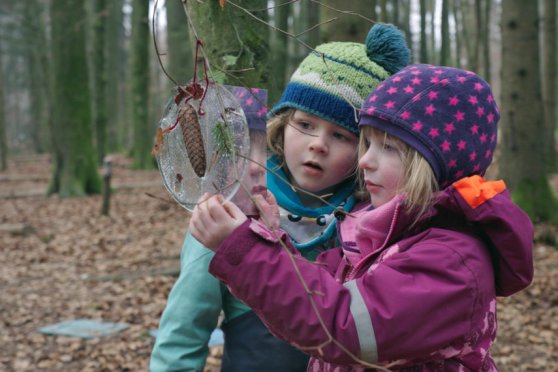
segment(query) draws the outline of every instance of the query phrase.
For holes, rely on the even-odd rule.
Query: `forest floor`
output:
[[[114,157],[112,185],[116,189],[111,200],[110,216],[100,216],[101,196],[62,199],[45,196],[51,165],[45,156],[12,158],[7,170],[0,173],[0,340],[0,371],[146,371],[154,339],[148,332],[156,328],[179,266],[179,256],[189,214],[172,201],[163,187],[158,171],[133,171],[127,158]],[[498,309],[499,331],[492,353],[501,371],[558,371],[558,249],[537,241],[534,252],[536,269],[534,283],[528,289],[509,298],[499,299]],[[41,327],[71,319],[88,319],[129,324],[129,328],[109,336],[91,339],[46,335],[37,330]],[[211,349],[207,371],[219,370],[221,347]],[[538,235],[556,235],[556,228],[551,226],[537,226]],[[558,179],[552,182],[558,190]]]

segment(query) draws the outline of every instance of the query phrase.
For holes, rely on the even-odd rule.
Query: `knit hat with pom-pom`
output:
[[[360,126],[371,126],[398,138],[417,151],[429,162],[439,183],[442,188],[464,177],[475,175],[484,175],[492,160],[497,141],[497,126],[500,115],[490,85],[473,72],[450,67],[417,64],[406,67],[382,83],[367,99],[362,108]]]
[[[410,61],[410,52],[407,46],[403,33],[394,26],[386,24],[377,24],[369,31],[364,44],[349,42],[333,42],[320,45],[303,60],[292,76],[281,97],[271,111],[269,115],[277,114],[288,108],[298,109],[314,115],[339,125],[354,133],[358,133],[358,112],[362,106],[365,98],[384,80],[407,65]]]

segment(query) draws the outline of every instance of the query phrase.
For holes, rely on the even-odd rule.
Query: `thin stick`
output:
[[[157,9],[158,1],[159,0],[155,0],[154,7],[152,22],[153,41],[156,54],[160,66],[163,72],[167,77],[170,81],[172,81],[174,85],[178,85],[178,84],[170,75],[166,70],[164,66],[160,57],[160,55],[161,55],[159,51],[158,46],[156,39],[156,31],[155,22]]]

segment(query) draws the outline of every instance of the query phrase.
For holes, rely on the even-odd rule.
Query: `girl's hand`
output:
[[[279,208],[276,200],[273,194],[268,190],[265,198],[261,194],[257,194],[254,199],[256,205],[258,209],[260,214],[260,219],[258,219],[272,230],[278,229],[280,226],[280,217]]]
[[[190,222],[189,229],[193,236],[205,246],[215,252],[220,245],[234,230],[245,222],[247,218],[241,210],[234,204],[230,202],[225,202],[222,195],[211,196],[204,194],[194,209]]]

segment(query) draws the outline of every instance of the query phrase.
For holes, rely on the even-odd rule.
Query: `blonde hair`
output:
[[[272,117],[268,120],[266,128],[267,130],[267,145],[270,152],[278,157],[280,161],[281,166],[283,165],[284,157],[284,129],[294,114],[296,110],[294,108],[290,108]]]
[[[365,126],[361,129],[359,144],[359,160],[369,148],[366,142],[367,137],[373,135],[384,137],[384,141],[388,140],[396,142],[401,150],[400,154],[403,165],[404,173],[404,177],[403,181],[399,186],[397,193],[404,193],[406,207],[409,212],[415,214],[417,218],[423,215],[431,206],[433,202],[434,195],[439,189],[438,182],[430,165],[422,155],[399,139],[373,127]],[[359,171],[359,180],[361,185],[361,189],[364,189],[363,173]]]

